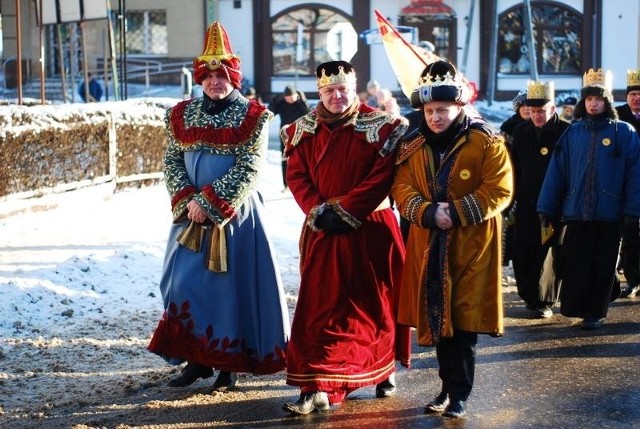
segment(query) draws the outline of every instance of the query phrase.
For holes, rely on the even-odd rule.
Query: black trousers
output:
[[[466,401],[470,394],[474,383],[477,336],[477,333],[454,330],[454,335],[450,338],[442,338],[436,346],[436,354],[439,365],[439,376],[442,381],[442,391],[447,392],[451,400],[457,400]]]
[[[567,317],[587,317],[602,318],[606,317],[614,288],[616,278],[615,273],[621,234],[621,224],[609,222],[590,221],[586,222],[568,222],[564,243],[562,247],[564,270],[560,292],[561,314]]]
[[[622,267],[624,271],[624,275],[629,286],[634,287],[640,284],[640,226],[638,221],[625,223],[623,231],[622,252],[621,251],[622,261]]]

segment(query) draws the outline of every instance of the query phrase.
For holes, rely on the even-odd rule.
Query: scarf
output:
[[[339,126],[347,122],[357,115],[360,104],[359,100],[356,100],[345,112],[337,114],[332,113],[326,108],[322,102],[318,103],[316,110],[316,114],[318,122],[324,122],[332,128]]]

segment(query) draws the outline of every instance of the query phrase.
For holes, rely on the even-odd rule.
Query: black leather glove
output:
[[[327,209],[317,217],[314,223],[315,226],[320,229],[327,234],[333,235],[334,234],[345,234],[350,232],[354,230],[351,226],[343,220],[335,211],[331,209]]]

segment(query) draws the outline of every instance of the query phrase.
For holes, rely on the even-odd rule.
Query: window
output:
[[[307,76],[315,75],[315,68],[321,63],[332,60],[328,48],[328,44],[330,36],[329,31],[337,24],[341,23],[351,25],[348,19],[337,11],[328,8],[319,7],[315,8],[300,8],[286,11],[275,17],[272,23],[273,45],[273,76],[290,76],[294,75]]]
[[[582,14],[566,6],[553,2],[534,2],[531,7],[531,16],[538,73],[550,75],[557,74],[579,74],[582,68],[581,61],[583,47],[581,38],[582,30]],[[524,20],[525,16],[523,6],[519,5],[507,10],[499,15],[498,52],[498,72],[505,74],[530,74],[530,69],[528,38],[526,32]]]
[[[126,38],[127,53],[135,55],[167,55],[168,53],[166,14],[166,10],[147,10],[143,11],[127,11],[126,16]]]

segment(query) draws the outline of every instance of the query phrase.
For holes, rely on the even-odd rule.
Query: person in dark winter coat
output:
[[[622,267],[626,281],[626,286],[621,292],[621,297],[631,297],[636,295],[640,290],[640,222],[630,220],[624,224],[621,255]],[[640,70],[627,70],[626,104],[616,107],[617,112],[620,120],[630,123],[635,128],[636,132],[640,132]]]
[[[274,115],[280,115],[280,128],[292,123],[299,118],[305,115],[310,109],[308,103],[304,94],[291,85],[287,85],[284,90],[282,95],[275,96],[269,106]],[[282,167],[281,167],[284,190],[288,188],[286,176],[287,161],[284,155],[285,144],[282,140],[280,146],[282,157]]]
[[[500,125],[500,132],[503,137],[509,151],[511,150],[511,144],[515,127],[530,120],[529,107],[525,103],[527,91],[523,90],[516,95],[512,101],[513,104],[514,114]],[[505,220],[503,223],[503,238],[502,243],[503,245],[502,254],[503,252],[502,265],[507,267],[512,259],[513,241],[514,230],[513,227],[513,212],[510,205],[503,214]]]
[[[614,296],[615,273],[623,222],[637,222],[640,215],[640,139],[631,125],[618,120],[611,91],[612,76],[610,71],[591,69],[584,74],[580,100],[574,112],[574,121],[561,137],[555,147],[543,184],[537,205],[542,227],[551,232],[549,226],[560,220],[567,224],[562,246],[563,260],[562,286],[560,294],[561,315],[582,318],[581,328],[592,330],[601,327],[607,315],[610,299]]]
[[[528,84],[526,102],[532,119],[514,127],[511,154],[515,175],[515,196],[512,211],[515,218],[512,256],[518,294],[537,317],[547,318],[552,316],[552,307],[557,301],[559,290],[559,278],[556,272],[559,249],[555,240],[543,244],[536,206],[539,194],[552,153],[557,141],[569,124],[559,118],[554,105],[554,82],[532,82]]]

